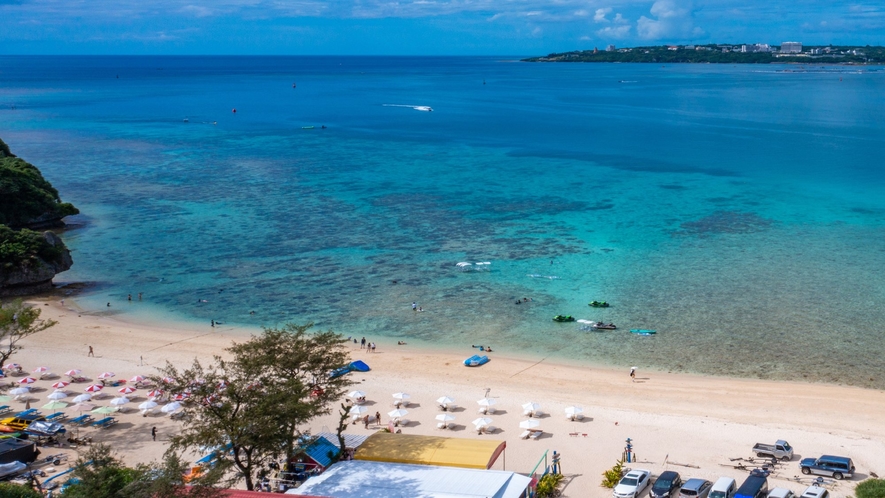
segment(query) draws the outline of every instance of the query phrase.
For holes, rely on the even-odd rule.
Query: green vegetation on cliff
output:
[[[6,144],[0,138],[0,223],[14,227],[24,227],[31,224],[57,221],[66,216],[80,213],[72,204],[61,202],[57,190],[45,179],[37,168],[12,154]]]
[[[16,231],[4,225],[0,225],[0,273],[14,268],[36,264],[41,260],[46,261],[54,261],[63,255],[64,247],[50,245],[42,233],[26,229]]]
[[[584,50],[550,54],[546,56],[523,59],[529,62],[608,62],[637,63],[723,63],[736,64],[745,63],[762,64],[775,63],[828,64],[863,64],[867,63],[878,64],[885,63],[885,47],[877,46],[856,47],[852,46],[802,47],[807,53],[790,55],[773,52],[745,52],[735,51],[728,45],[725,52],[722,45],[701,45],[699,46],[655,46],[624,48],[610,51],[600,50]]]

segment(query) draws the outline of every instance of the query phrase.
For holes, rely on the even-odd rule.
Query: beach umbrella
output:
[[[477,401],[479,405],[484,407],[488,407],[492,406],[496,404],[496,400],[492,398],[484,398]]]
[[[3,367],[3,370],[12,371],[17,371],[22,369],[21,365],[16,363],[10,363],[12,364],[8,364]]]
[[[393,393],[392,397],[398,400],[406,400],[410,398],[410,395],[406,393],[403,392]]]
[[[361,415],[367,411],[367,407],[358,405],[357,405],[350,407],[349,414],[352,415],[357,416]]]
[[[50,372],[50,367],[41,366],[36,368],[31,372],[33,373],[39,375],[37,376],[42,376],[45,374]]]
[[[532,402],[528,402],[522,405],[523,410],[528,411],[534,412],[540,409],[540,405],[538,403]]]
[[[81,370],[77,369],[71,369],[63,374],[69,377],[76,377],[80,375],[81,374]]]
[[[63,381],[59,381],[54,383],[50,386],[56,389],[61,389],[67,387],[70,383],[71,382]]]
[[[455,420],[455,416],[450,414],[445,413],[447,414],[440,414],[435,417],[435,419],[441,422],[446,423],[450,422]]]
[[[454,399],[448,396],[442,396],[436,400],[437,403],[442,405],[446,405],[455,401]]]
[[[180,393],[173,396],[173,400],[176,401],[183,401],[191,397],[191,393]]]
[[[575,415],[583,413],[583,408],[582,408],[578,406],[570,406],[564,409],[567,416],[574,417]]]
[[[403,417],[409,413],[408,410],[404,409],[396,409],[389,412],[388,411],[388,416],[394,419]]]
[[[519,428],[526,429],[534,429],[540,426],[540,421],[539,421],[535,419],[526,419],[528,420],[524,420],[519,423]]]
[[[117,391],[125,395],[130,394],[136,391],[137,389],[133,387],[129,386],[125,386],[121,388]]]
[[[47,399],[52,400],[59,400],[67,397],[67,394],[63,392],[59,391],[56,391],[51,394],[47,396]]]
[[[161,410],[164,413],[171,413],[176,411],[180,409],[182,405],[178,402],[171,402],[162,407]]]
[[[59,401],[52,401],[42,406],[43,409],[50,410],[58,410],[66,408],[68,405],[67,403]]]
[[[147,394],[148,397],[153,398],[159,397],[163,395],[163,391],[161,390],[156,389],[149,391]]]
[[[348,395],[348,397],[356,399],[358,398],[362,398],[366,397],[366,393],[362,392],[364,391],[354,390],[356,391],[351,391]]]
[[[25,387],[21,387],[10,390],[9,393],[10,394],[17,397],[22,395],[27,394],[31,391],[28,387],[24,386]]]
[[[114,412],[118,409],[110,406],[105,406],[107,407],[103,407],[95,408],[92,412],[92,413],[101,414],[109,414]]]
[[[10,401],[10,397],[6,395],[0,395],[0,402],[6,402]]]
[[[75,403],[83,403],[87,401],[91,401],[92,395],[88,393],[86,393],[77,396],[71,400]]]
[[[140,375],[136,375],[129,379],[129,382],[134,383],[136,383],[143,382],[145,379],[146,378]]]
[[[154,401],[150,400],[144,402],[137,406],[140,410],[145,411],[150,410],[158,406],[158,404]]]
[[[104,379],[111,378],[115,376],[115,372],[111,372],[107,371],[109,372],[104,372],[98,375],[97,377],[100,379]]]
[[[492,422],[492,418],[482,417],[476,419],[471,423],[476,426],[477,429],[490,425]]]
[[[34,383],[38,380],[32,377],[26,377],[19,380],[20,385],[21,384],[30,384]]]
[[[85,392],[93,393],[97,393],[101,391],[102,390],[104,386],[97,384],[92,384],[84,389]]]
[[[168,384],[171,383],[175,383],[176,381],[174,378],[170,377],[165,377],[161,379],[161,382]]]
[[[114,406],[119,407],[126,404],[130,402],[129,398],[123,397],[118,397],[120,398],[115,398],[110,401],[110,404]]]
[[[70,408],[75,411],[80,412],[87,412],[92,410],[96,408],[96,405],[89,403],[81,402],[71,406]]]

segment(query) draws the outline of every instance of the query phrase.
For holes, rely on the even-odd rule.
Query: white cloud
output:
[[[606,15],[612,11],[612,8],[600,8],[596,10],[594,17],[594,21],[598,23],[603,22],[610,22],[606,19]]]
[[[617,26],[608,26],[604,28],[597,30],[596,33],[600,38],[612,39],[610,38],[621,39],[626,38],[630,34],[631,26],[627,24],[623,25]]]
[[[642,15],[637,22],[637,32],[640,38],[651,40],[666,38],[679,38],[698,34],[698,29],[693,24],[691,2],[682,2],[678,4],[672,0],[658,0],[651,6],[650,13],[656,18],[649,18]]]

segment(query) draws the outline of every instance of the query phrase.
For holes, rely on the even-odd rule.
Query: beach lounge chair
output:
[[[32,409],[25,410],[15,414],[15,417],[23,417],[35,414],[37,414],[38,410],[34,408],[30,408]]]
[[[440,429],[445,429],[447,428],[447,424],[443,422],[439,422],[438,424],[437,422],[437,428]]]
[[[83,414],[68,421],[71,423],[79,425],[85,425],[92,422],[93,418],[90,414]]]
[[[529,437],[530,439],[534,440],[538,440],[539,438],[543,433],[542,431],[532,431]]]
[[[64,412],[57,412],[52,414],[45,417],[46,421],[54,422],[58,422],[63,420],[68,417],[67,416]]]
[[[524,432],[520,434],[520,439],[528,439],[532,433],[531,431],[525,430]]]
[[[12,410],[12,408],[8,405],[2,405],[4,406],[0,406],[0,415],[4,415],[11,412]]]
[[[534,418],[540,418],[544,416],[545,415],[544,412],[540,411],[534,411],[531,416]]]
[[[100,420],[92,423],[91,426],[98,428],[105,429],[117,423],[117,419],[110,417],[105,418]]]
[[[496,427],[491,425],[488,425],[483,427],[483,429],[485,433],[489,434],[494,433],[497,429]]]

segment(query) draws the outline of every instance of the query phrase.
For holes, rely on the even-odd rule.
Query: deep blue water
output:
[[[56,281],[93,283],[78,302],[87,310],[128,314],[136,318],[165,318],[257,326],[308,320],[348,335],[392,338],[448,347],[490,343],[503,352],[611,365],[642,365],[666,370],[839,382],[885,388],[885,273],[885,99],[885,71],[878,67],[579,64],[532,64],[492,58],[295,57],[0,57],[0,135],[16,153],[38,166],[66,199],[82,209],[64,238],[74,252],[75,267]],[[615,322],[622,330],[596,334],[550,320],[556,313]],[[491,262],[489,272],[459,272],[461,262]],[[632,337],[629,328],[657,328],[656,337]],[[586,304],[596,298],[614,305],[597,311]],[[141,291],[145,301],[126,302]],[[407,106],[432,106],[428,113]],[[426,311],[412,312],[413,300]]]

